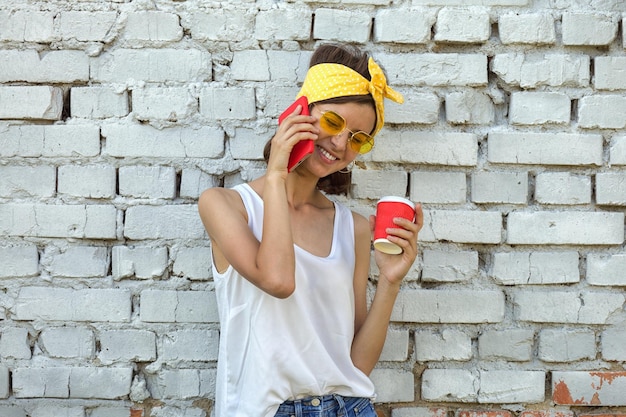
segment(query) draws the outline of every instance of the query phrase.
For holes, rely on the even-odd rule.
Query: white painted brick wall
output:
[[[387,417],[587,417],[584,406],[601,407],[606,414],[618,415],[626,404],[619,364],[626,361],[624,323],[626,176],[626,33],[623,1],[533,2],[529,0],[373,0],[277,2],[163,2],[6,0],[0,4],[0,339],[0,417],[213,417],[219,324],[211,267],[211,247],[197,213],[196,198],[209,186],[233,186],[263,173],[262,149],[275,130],[277,117],[300,89],[314,45],[327,41],[352,42],[372,52],[406,103],[387,103],[386,124],[372,153],[358,157],[350,199],[339,198],[364,215],[372,214],[380,195],[403,195],[423,204],[425,220],[418,257],[398,297],[381,360],[371,376],[377,387],[376,410]],[[379,271],[372,269],[372,290]]]

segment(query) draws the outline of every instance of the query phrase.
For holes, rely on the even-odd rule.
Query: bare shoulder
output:
[[[201,218],[207,227],[213,222],[210,220],[218,218],[222,219],[230,213],[234,215],[238,213],[246,218],[245,210],[242,199],[237,191],[230,189],[219,187],[214,187],[206,190],[201,194],[198,200],[198,210]]]

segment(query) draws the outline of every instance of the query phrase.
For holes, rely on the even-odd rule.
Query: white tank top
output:
[[[350,352],[354,331],[354,305],[353,278],[355,259],[353,215],[348,208],[336,203],[332,247],[328,257],[317,257],[295,245],[296,267],[296,289],[286,300],[273,297],[252,284],[230,266],[221,274],[213,267],[221,329],[216,388],[216,417],[273,417],[280,404],[287,400],[335,393],[346,396],[375,398],[375,389],[371,380],[351,363]],[[248,224],[258,240],[262,239],[263,201],[249,185],[242,184],[233,188],[240,193],[248,214]]]

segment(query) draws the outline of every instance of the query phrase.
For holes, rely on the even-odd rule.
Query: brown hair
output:
[[[351,45],[329,44],[320,45],[315,51],[310,58],[309,68],[315,65],[323,63],[334,63],[346,66],[361,74],[361,75],[368,80],[372,79],[369,73],[368,65],[369,55],[355,46]],[[319,180],[317,188],[328,194],[342,194],[347,195],[351,186],[351,173],[339,172],[335,172]],[[352,102],[367,104],[371,105],[375,110],[375,104],[371,95],[367,95],[345,96],[333,98],[318,102],[321,103],[333,103],[338,104]],[[271,147],[271,139],[266,143],[263,154],[266,163],[268,161]]]

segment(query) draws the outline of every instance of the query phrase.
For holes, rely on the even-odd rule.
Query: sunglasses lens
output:
[[[362,154],[369,152],[373,146],[373,138],[369,135],[363,132],[357,132],[352,135],[350,142],[350,145],[353,150]]]
[[[346,123],[344,118],[336,113],[331,111],[327,111],[322,114],[320,121],[320,125],[322,129],[329,133],[334,135],[340,133],[344,130]]]

